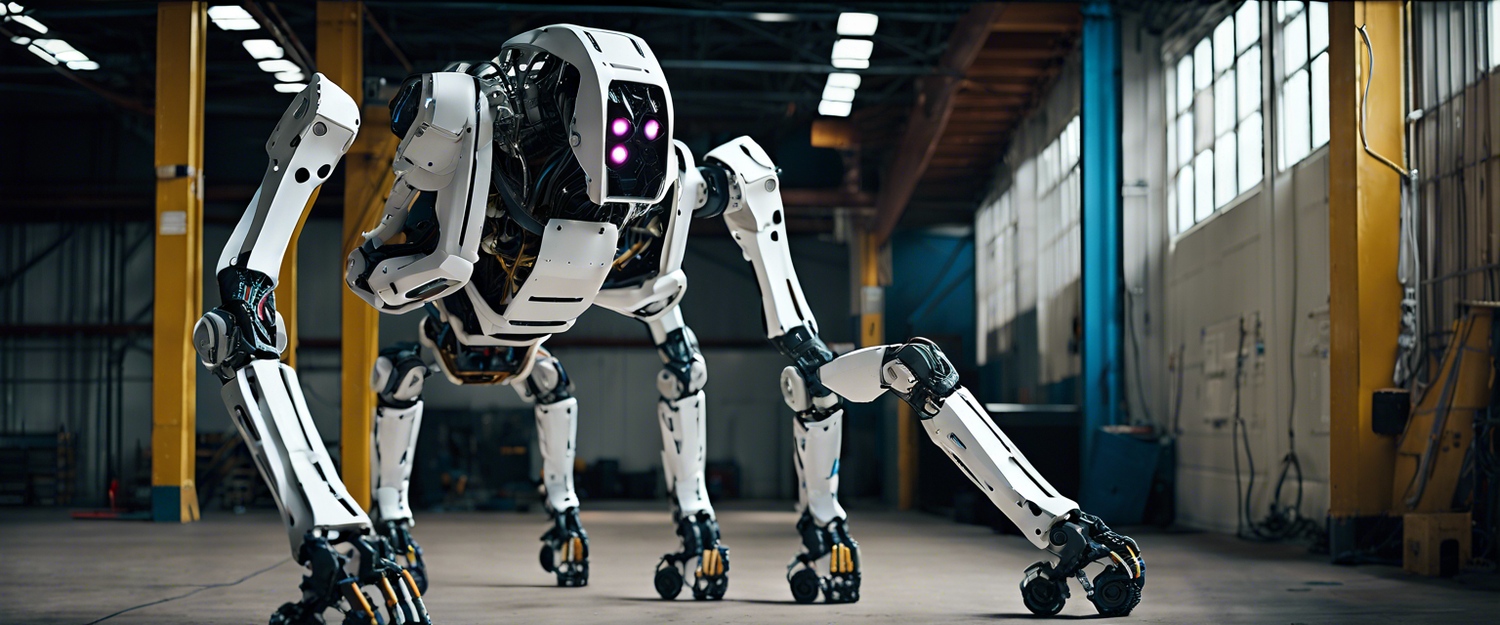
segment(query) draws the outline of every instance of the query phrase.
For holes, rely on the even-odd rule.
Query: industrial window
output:
[[[1173,122],[1168,129],[1168,140],[1173,177],[1172,202],[1176,215],[1176,233],[1187,230],[1259,183],[1263,176],[1263,150],[1261,12],[1260,4],[1248,1],[1223,20],[1186,53],[1169,65],[1167,99]]]
[[[978,363],[984,365],[990,353],[1001,353],[1009,350],[1011,334],[1008,330],[1017,313],[1017,251],[1019,223],[1012,192],[1008,190],[993,203],[981,208],[976,219],[976,281],[978,296]]]
[[[1038,206],[1037,223],[1038,245],[1038,288],[1039,302],[1048,302],[1067,286],[1079,278],[1081,267],[1080,213],[1081,199],[1080,174],[1080,119],[1075,115],[1062,132],[1040,154],[1037,171]]]
[[[1278,1],[1275,9],[1281,34],[1282,68],[1280,107],[1280,164],[1282,169],[1292,167],[1329,141],[1328,92],[1328,5],[1322,2]]]

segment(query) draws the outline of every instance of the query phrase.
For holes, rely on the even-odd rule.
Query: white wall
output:
[[[1124,262],[1131,328],[1126,327],[1126,382],[1135,419],[1149,414],[1157,425],[1178,433],[1177,521],[1183,525],[1225,532],[1236,531],[1237,495],[1233,428],[1236,358],[1241,318],[1247,330],[1239,399],[1255,469],[1249,514],[1256,520],[1264,516],[1289,443],[1288,426],[1290,417],[1304,478],[1303,514],[1319,519],[1326,515],[1328,463],[1326,324],[1328,288],[1326,147],[1290,169],[1268,177],[1204,222],[1178,235],[1170,235],[1161,42],[1138,29],[1132,17],[1122,27],[1122,67]],[[1274,163],[1276,116],[1268,113],[1265,128],[1266,164]],[[1283,492],[1284,505],[1296,497],[1296,481],[1290,479]],[[1241,479],[1247,483],[1251,475],[1241,447]],[[1140,359],[1134,358],[1132,341],[1139,341]]]

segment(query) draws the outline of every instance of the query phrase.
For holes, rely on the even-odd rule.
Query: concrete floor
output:
[[[850,605],[794,605],[784,578],[785,564],[796,548],[792,512],[725,509],[720,515],[731,556],[731,584],[724,602],[694,602],[687,591],[675,602],[661,602],[652,589],[652,570],[660,555],[674,546],[667,513],[600,505],[582,515],[593,546],[591,585],[580,589],[557,588],[537,564],[538,537],[545,528],[541,514],[423,514],[416,532],[426,551],[434,582],[426,601],[437,623],[624,623],[649,622],[740,623],[793,622],[1031,622],[1016,589],[1021,572],[1039,553],[1020,538],[917,513],[855,512],[851,529],[862,547],[865,579],[862,602]],[[196,594],[120,614],[106,621],[111,624],[263,623],[275,607],[295,596],[301,570],[287,560],[285,535],[273,514],[260,511],[241,516],[212,512],[203,522],[184,526],[129,522],[71,521],[60,511],[6,511],[0,516],[0,623],[89,623],[121,610],[197,590]],[[1468,574],[1442,581],[1416,578],[1389,566],[1334,567],[1293,547],[1256,545],[1217,535],[1131,532],[1143,545],[1149,568],[1144,603],[1120,623],[1492,623],[1496,598],[1494,575]],[[1074,585],[1074,596],[1059,618],[1090,618],[1096,613]],[[214,586],[267,570],[233,586]]]

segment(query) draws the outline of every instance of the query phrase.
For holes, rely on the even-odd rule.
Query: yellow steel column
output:
[[[1394,439],[1376,434],[1371,427],[1372,392],[1391,385],[1397,345],[1402,288],[1396,279],[1399,232],[1400,179],[1397,173],[1366,152],[1361,143],[1359,126],[1362,104],[1366,104],[1365,135],[1372,150],[1401,164],[1403,157],[1403,89],[1402,10],[1399,2],[1330,2],[1330,76],[1329,227],[1331,349],[1330,358],[1330,464],[1332,536],[1337,554],[1345,548],[1358,548],[1355,529],[1356,519],[1384,515],[1391,507],[1391,487],[1395,454]],[[1366,24],[1377,65],[1367,103],[1361,102],[1369,72],[1368,55],[1356,27]]]
[[[870,347],[884,344],[883,295],[881,280],[881,247],[874,233],[862,233],[856,243],[859,247],[859,264],[857,268],[860,278],[860,347]],[[896,435],[897,455],[897,508],[905,510],[914,508],[917,477],[918,429],[914,412],[905,401],[897,401]]]
[[[154,521],[187,522],[198,520],[198,509],[194,481],[196,444],[195,401],[196,360],[191,339],[192,327],[202,312],[202,182],[205,57],[207,24],[206,2],[161,2],[158,13],[155,122],[156,222],[154,278],[152,422],[152,509]]]
[[[296,352],[299,344],[298,301],[298,244],[301,232],[311,211],[312,205],[316,203],[321,186],[313,190],[307,205],[294,229],[283,258],[276,290],[276,307],[283,317],[288,341],[286,349],[282,354],[282,360],[291,367],[297,367]]]
[[[371,504],[370,449],[374,396],[369,387],[369,378],[378,350],[378,312],[345,287],[341,301],[341,476],[352,496],[367,510]],[[384,128],[389,126],[371,118],[371,108],[362,107],[361,131],[345,158],[345,176],[343,250],[346,254],[363,241],[359,235],[374,225],[370,220],[378,211],[370,211],[369,207],[379,202],[387,189],[391,158],[388,153],[382,161],[377,154],[386,144]],[[351,95],[357,103],[363,104],[363,42],[362,31],[363,3],[320,0],[317,4],[316,66],[318,70]]]

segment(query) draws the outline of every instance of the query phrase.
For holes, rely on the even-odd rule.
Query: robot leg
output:
[[[795,600],[803,604],[815,601],[820,590],[828,603],[851,603],[859,600],[860,574],[859,546],[848,533],[847,515],[837,499],[839,479],[839,461],[844,410],[835,408],[833,412],[809,411],[796,417],[794,423],[794,457],[799,483],[799,508],[802,513],[797,525],[803,549],[788,566],[787,577]],[[827,558],[827,576],[819,576],[817,561]]]
[[[1010,518],[1037,547],[1049,551],[1059,559],[1055,565],[1039,561],[1027,569],[1020,585],[1025,605],[1035,614],[1056,615],[1068,597],[1067,577],[1075,577],[1100,614],[1107,616],[1126,616],[1140,601],[1144,581],[1144,563],[1135,540],[1112,531],[1097,517],[1081,512],[1075,502],[1062,496],[1032,467],[1020,451],[994,424],[967,389],[961,387],[948,397],[936,414],[921,421],[931,438],[997,507]],[[1105,565],[1105,570],[1090,580],[1084,572],[1085,566],[1097,562]]]
[[[372,370],[371,385],[377,397],[372,436],[372,481],[375,527],[391,544],[397,555],[406,558],[404,568],[411,574],[420,592],[427,592],[428,578],[422,549],[412,536],[411,529],[415,523],[409,504],[409,485],[423,413],[421,396],[424,380],[432,371],[421,358],[419,345],[412,343],[398,343],[381,351]]]
[[[560,362],[545,349],[539,349],[528,375],[514,387],[523,399],[533,402],[543,466],[544,507],[552,519],[552,527],[541,536],[542,546],[539,557],[542,568],[555,574],[558,586],[579,587],[587,585],[589,573],[589,552],[588,537],[579,519],[579,501],[575,491],[573,473],[576,454],[577,400],[571,394],[572,384]]]
[[[414,579],[393,561],[394,554],[387,540],[371,534],[370,520],[349,495],[323,445],[305,403],[295,370],[274,360],[256,359],[238,370],[223,386],[222,396],[237,428],[247,443],[285,521],[294,558],[309,570],[301,585],[303,600],[283,605],[271,618],[271,625],[306,625],[323,623],[323,613],[331,608],[343,613],[347,623],[376,623],[381,621],[374,604],[360,587],[375,586],[383,597],[391,623],[430,623]],[[348,555],[336,547],[347,544],[354,548]]]
[[[677,533],[682,542],[681,551],[664,555],[658,564],[654,579],[655,588],[663,599],[675,599],[685,585],[691,587],[695,600],[721,600],[728,588],[729,548],[721,543],[720,529],[707,493],[705,475],[706,453],[706,396],[703,389],[707,381],[707,369],[693,331],[684,325],[680,311],[675,308],[646,322],[665,365],[656,380],[661,397],[658,402],[658,419],[663,441],[662,461]]]

